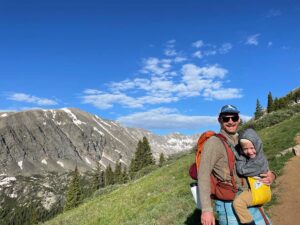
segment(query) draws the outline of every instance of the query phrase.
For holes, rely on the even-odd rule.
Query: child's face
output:
[[[244,142],[246,143],[242,143],[241,145],[243,152],[247,157],[251,158],[255,158],[256,156],[256,151],[254,145],[253,146],[252,142]]]

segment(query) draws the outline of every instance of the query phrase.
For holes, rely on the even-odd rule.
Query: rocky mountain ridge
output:
[[[125,166],[129,166],[131,158],[134,154],[138,142],[144,135],[148,139],[155,158],[158,158],[161,152],[167,156],[178,153],[190,150],[196,143],[198,135],[187,136],[175,133],[170,135],[160,136],[143,129],[125,127],[114,121],[106,120],[78,109],[72,108],[65,108],[56,110],[31,110],[19,112],[5,112],[0,113],[0,174],[15,175],[25,175],[39,174],[52,171],[59,172],[63,172],[73,170],[76,164],[82,172],[94,168],[98,162],[105,169],[110,163],[113,168],[115,163],[118,159]]]

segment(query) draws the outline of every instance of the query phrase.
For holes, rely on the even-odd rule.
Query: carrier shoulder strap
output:
[[[228,163],[231,179],[232,184],[235,191],[236,193],[237,189],[236,185],[235,183],[233,171],[234,171],[235,160],[235,156],[232,149],[230,147],[227,142],[227,140],[225,136],[220,133],[218,133],[214,135],[219,138],[222,142],[226,150],[228,159]]]

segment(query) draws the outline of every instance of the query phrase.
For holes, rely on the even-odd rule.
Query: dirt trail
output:
[[[269,214],[271,218],[273,225],[293,225],[300,224],[300,164],[300,157],[294,157],[289,161],[288,161],[284,168],[281,176],[277,179],[276,184],[276,188],[272,191],[277,194],[278,198],[278,204],[277,204],[270,208]]]

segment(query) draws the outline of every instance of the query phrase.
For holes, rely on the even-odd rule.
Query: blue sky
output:
[[[243,1],[157,0],[110,0],[36,1],[4,1],[0,1],[0,111],[17,111],[37,108],[56,109],[67,107],[75,107],[107,119],[116,120],[127,126],[142,127],[159,134],[174,132],[191,134],[209,129],[219,130],[216,118],[221,106],[225,104],[234,104],[240,109],[242,118],[250,118],[255,111],[256,99],[265,107],[268,93],[272,92],[273,97],[281,97],[300,85],[300,1]]]

